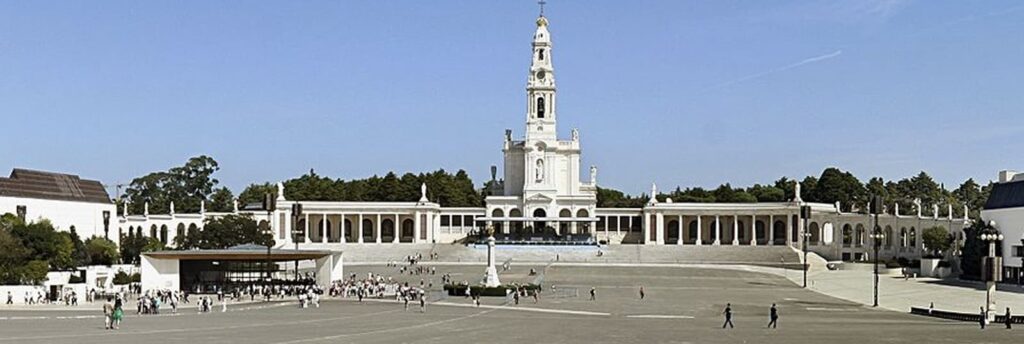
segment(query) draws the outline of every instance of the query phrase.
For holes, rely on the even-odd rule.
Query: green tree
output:
[[[244,189],[238,196],[239,202],[243,204],[262,203],[264,199],[264,195],[268,193],[272,194],[275,199],[277,195],[277,187],[269,182],[261,184],[251,184]]]
[[[150,213],[167,213],[170,209],[170,203],[174,201],[176,212],[199,212],[201,201],[208,201],[219,181],[211,176],[219,170],[219,166],[213,158],[204,155],[191,158],[182,166],[172,168],[167,171],[155,172],[134,179],[129,185],[124,196],[130,203],[131,212],[135,214],[142,213],[145,203],[149,201]]]
[[[234,197],[231,191],[225,187],[221,187],[214,191],[210,198],[210,203],[207,210],[213,212],[232,212],[234,209]]]
[[[42,260],[31,260],[22,267],[20,268],[21,284],[39,285],[46,281],[49,270],[47,262]]]
[[[131,264],[138,265],[140,262],[140,255],[149,241],[145,236],[138,236],[131,232],[120,237],[120,254],[121,262],[125,264]]]
[[[941,256],[941,253],[949,249],[952,244],[952,238],[944,227],[938,226],[926,228],[922,231],[922,241],[925,247],[932,255]]]
[[[52,269],[64,270],[74,268],[75,264],[73,257],[74,245],[71,240],[69,235],[65,233],[56,232],[50,222],[46,220],[32,223],[14,226],[10,233],[22,243],[29,252],[28,256],[30,260],[35,260],[47,262]]]
[[[225,215],[227,216],[206,219],[203,230],[190,232],[183,238],[177,242],[177,248],[182,249],[223,249],[242,244],[254,244],[262,246],[272,246],[274,242],[272,234],[262,232],[256,221],[250,215]]]
[[[145,243],[141,249],[141,253],[160,251],[164,250],[166,248],[164,244],[157,238],[150,237],[145,239]]]
[[[92,264],[105,265],[113,265],[118,257],[118,251],[115,243],[103,237],[94,236],[85,240],[84,245],[87,253]]]
[[[3,228],[7,226],[0,226],[0,284],[19,284],[23,279],[23,267],[27,261],[30,253],[21,242],[21,241],[10,233],[10,228]]]
[[[784,190],[774,186],[755,184],[755,185],[747,189],[747,193],[755,197],[758,202],[782,202],[786,201]]]
[[[72,261],[71,266],[74,267],[90,265],[91,262],[90,257],[83,242],[77,233],[76,229],[72,226],[69,232],[59,232],[60,235],[64,235],[72,244],[72,248],[73,248],[71,256]]]
[[[979,237],[984,232],[995,230],[983,221],[973,221],[971,225],[964,229],[964,245],[961,251],[961,258],[960,262],[962,274],[960,278],[971,280],[980,280],[982,258],[988,254],[988,244],[982,241]],[[996,245],[997,255],[1000,255],[1001,248],[1000,245]]]
[[[824,170],[821,176],[819,177],[813,192],[815,201],[829,203],[840,202],[843,211],[851,211],[856,206],[862,208],[866,203],[866,191],[860,181],[849,172],[844,172],[836,168],[831,167]]]

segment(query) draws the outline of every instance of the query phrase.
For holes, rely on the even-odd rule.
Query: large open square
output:
[[[523,299],[517,307],[502,298],[484,298],[479,308],[463,297],[443,297],[436,282],[442,273],[451,273],[455,280],[480,274],[481,265],[438,265],[438,276],[396,275],[397,269],[380,266],[355,266],[347,272],[361,274],[371,271],[414,283],[436,281],[424,314],[414,304],[407,310],[393,299],[358,302],[352,299],[325,298],[320,308],[301,309],[291,300],[230,306],[226,313],[197,314],[194,309],[183,309],[176,315],[127,316],[120,331],[104,331],[99,304],[79,306],[76,310],[10,311],[0,312],[0,343],[207,343],[230,342],[261,343],[445,343],[452,342],[509,343],[531,342],[548,343],[855,343],[865,342],[908,343],[924,340],[933,343],[1010,342],[1015,334],[995,326],[982,332],[972,323],[947,321],[873,309],[801,289],[784,277],[733,269],[621,266],[516,266],[501,275],[506,282],[542,279],[547,288],[539,300]],[[770,304],[777,303],[781,317],[778,329],[766,329]],[[735,329],[721,329],[725,304],[733,304]],[[640,301],[638,290],[642,284],[647,296]],[[596,301],[590,301],[589,290],[596,287]],[[531,267],[543,276],[526,276]]]

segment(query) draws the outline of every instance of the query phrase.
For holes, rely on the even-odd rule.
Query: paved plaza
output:
[[[871,309],[855,303],[804,290],[783,276],[734,268],[622,266],[578,266],[566,265],[513,266],[512,270],[501,274],[504,283],[542,281],[547,289],[538,302],[524,298],[517,307],[500,298],[485,298],[479,308],[463,297],[446,297],[440,291],[440,274],[451,273],[454,280],[475,280],[483,269],[477,265],[437,265],[438,275],[397,275],[397,269],[377,265],[347,267],[346,273],[380,273],[413,283],[435,283],[425,313],[420,313],[417,305],[407,311],[394,300],[371,300],[360,302],[327,297],[320,308],[300,309],[292,299],[232,305],[226,313],[199,314],[187,309],[176,315],[138,316],[129,311],[120,331],[104,331],[99,304],[84,304],[74,309],[0,310],[0,343],[128,343],[147,342],[170,343],[443,343],[460,342],[515,343],[527,342],[548,343],[859,343],[867,342],[912,343],[1002,343],[1021,338],[1018,332],[995,326],[980,332],[975,324],[926,318],[893,311]],[[727,302],[733,304],[735,329],[723,330],[721,313]],[[779,329],[766,329],[770,304],[777,302],[781,315]],[[589,288],[596,287],[597,301],[589,301]],[[637,292],[642,284],[647,296],[641,301]],[[539,272],[535,277],[528,274],[531,267]]]

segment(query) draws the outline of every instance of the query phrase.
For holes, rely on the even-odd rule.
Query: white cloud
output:
[[[815,63],[835,58],[841,56],[843,52],[841,49],[830,53],[806,58],[794,63],[789,64],[745,76],[718,84],[711,87],[705,90],[715,90],[767,76],[773,74],[786,71],[806,65]]]

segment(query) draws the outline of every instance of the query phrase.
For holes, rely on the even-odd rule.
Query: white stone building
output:
[[[549,20],[541,15],[536,22],[526,87],[525,135],[521,140],[513,138],[512,130],[506,130],[502,147],[504,161],[503,176],[481,208],[445,208],[427,199],[425,187],[418,202],[302,202],[305,212],[296,222],[291,220],[291,205],[296,201],[284,199],[283,186],[279,186],[277,210],[269,214],[256,210],[235,211],[250,214],[274,232],[279,249],[343,250],[346,245],[376,245],[434,243],[453,243],[492,225],[498,236],[530,242],[557,240],[576,243],[611,244],[742,246],[786,246],[801,250],[806,225],[808,249],[829,259],[866,260],[872,251],[871,231],[873,219],[866,214],[841,212],[839,204],[805,203],[798,197],[788,202],[764,203],[688,203],[658,202],[655,198],[642,208],[597,208],[597,168],[590,167],[586,179],[582,175],[580,134],[573,129],[569,140],[559,140],[556,129],[559,116]],[[924,216],[920,205],[905,215],[896,206],[895,215],[881,215],[877,221],[885,238],[879,243],[881,257],[919,258],[924,249],[920,236],[924,228],[942,225],[961,239],[965,218],[953,218],[951,206],[932,208],[932,216]],[[119,228],[159,237],[166,243],[173,243],[174,235],[201,229],[204,218],[223,214],[174,214],[163,215],[146,214],[130,215],[120,219]],[[802,204],[812,206],[812,218],[806,224],[797,217]]]
[[[1024,274],[1021,268],[1024,257],[1024,173],[1013,171],[1000,171],[997,181],[994,185],[984,207],[981,212],[982,221],[994,222],[996,228],[1003,234],[1002,248],[1004,281],[1020,284]]]
[[[17,215],[27,222],[32,222],[44,219],[49,220],[58,231],[75,231],[82,240],[94,236],[105,237],[117,243],[119,238],[115,230],[117,223],[115,206],[101,183],[97,181],[81,179],[76,175],[20,169],[15,168],[7,178],[0,177],[0,214],[9,213]]]

